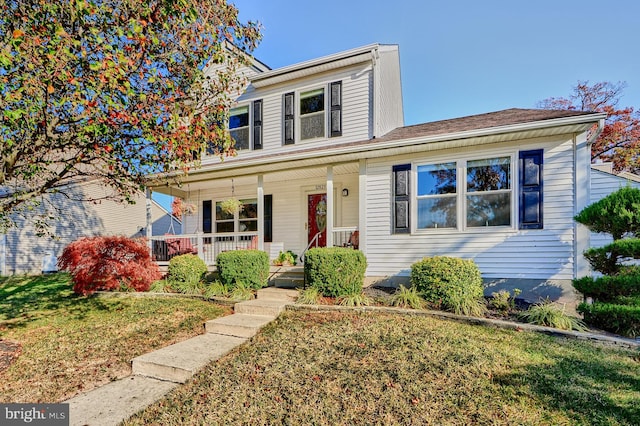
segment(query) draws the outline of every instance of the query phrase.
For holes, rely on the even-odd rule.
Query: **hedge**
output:
[[[631,273],[627,274],[622,271],[620,274],[612,276],[603,276],[595,278],[588,276],[573,280],[573,284],[574,288],[587,297],[592,297],[601,301],[609,301],[618,296],[627,296],[640,295],[640,275],[636,273]],[[635,272],[635,268],[629,268],[631,272]]]
[[[176,256],[169,261],[168,270],[168,280],[186,283],[197,282],[201,280],[207,272],[207,267],[204,261],[196,255],[192,254],[186,254],[182,255]]]
[[[631,337],[635,337],[640,335],[640,301],[636,298],[627,301],[631,304],[620,304],[625,301],[622,298],[615,301],[619,303],[612,303],[594,302],[593,304],[581,303],[576,310],[584,315],[585,322],[592,326],[611,332]]]
[[[437,305],[442,305],[446,308],[455,307],[462,300],[478,300],[483,298],[483,284],[480,271],[473,260],[464,260],[459,258],[442,256],[426,258],[411,265],[410,282],[423,296],[426,300]]]
[[[267,286],[269,273],[269,257],[266,252],[259,250],[234,250],[220,253],[217,257],[216,263],[221,282],[226,286],[233,288],[237,282],[241,282],[246,288],[259,289]]]
[[[322,295],[329,297],[337,297],[361,293],[364,281],[364,276],[367,265],[365,256],[361,251],[350,248],[336,247],[312,248],[306,252],[304,262],[305,284],[317,289]]]

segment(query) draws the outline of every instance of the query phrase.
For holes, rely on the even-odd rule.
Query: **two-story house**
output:
[[[574,222],[572,216],[589,203],[590,143],[605,115],[581,112],[515,109],[404,127],[398,46],[375,44],[273,70],[256,61],[253,67],[245,69],[250,82],[230,113],[229,128],[236,142],[237,155],[222,162],[215,155],[204,159],[201,167],[184,178],[181,187],[160,185],[151,189],[181,197],[197,206],[197,212],[184,218],[184,230],[202,257],[211,265],[221,250],[255,247],[277,255],[279,250],[291,250],[300,255],[310,246],[356,245],[367,256],[367,281],[399,282],[408,279],[410,264],[426,256],[444,255],[475,259],[491,291],[505,287],[519,287],[534,300],[539,294],[573,299],[570,280],[589,271],[581,254],[589,243],[589,231]],[[244,204],[238,211],[224,212],[223,202],[233,196]]]

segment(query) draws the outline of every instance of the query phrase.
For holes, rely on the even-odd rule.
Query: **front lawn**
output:
[[[130,359],[153,350],[202,333],[204,321],[230,313],[229,308],[201,300],[176,297],[81,297],[73,294],[69,277],[66,273],[42,276],[0,278],[0,353],[5,347],[5,354],[0,359],[0,382],[0,402],[57,402],[131,373]],[[8,360],[12,361],[8,369],[2,371]]]
[[[268,326],[249,343],[210,365],[192,380],[128,421],[126,425],[158,424],[169,425],[196,424],[366,424],[455,424],[550,425],[569,424],[640,425],[640,353],[636,350],[618,350],[587,342],[561,339],[539,334],[464,324],[428,317],[374,313],[309,313],[288,311]]]

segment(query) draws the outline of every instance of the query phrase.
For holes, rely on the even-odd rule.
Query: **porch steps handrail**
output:
[[[321,230],[320,232],[316,233],[312,239],[303,251],[300,257],[301,263],[304,263],[304,257],[306,253],[311,247],[311,246],[315,244],[316,248],[317,246],[319,237],[321,236],[322,232]]]

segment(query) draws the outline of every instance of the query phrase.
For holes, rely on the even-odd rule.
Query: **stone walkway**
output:
[[[205,325],[205,333],[195,337],[138,357],[132,361],[132,375],[75,397],[65,402],[70,404],[70,425],[84,425],[99,426],[116,425],[158,400],[180,384],[184,383],[198,371],[214,360],[223,356],[252,337],[264,326],[276,318],[297,295],[297,291],[273,288],[258,290],[258,299],[237,303],[234,307],[235,314],[209,321]]]

